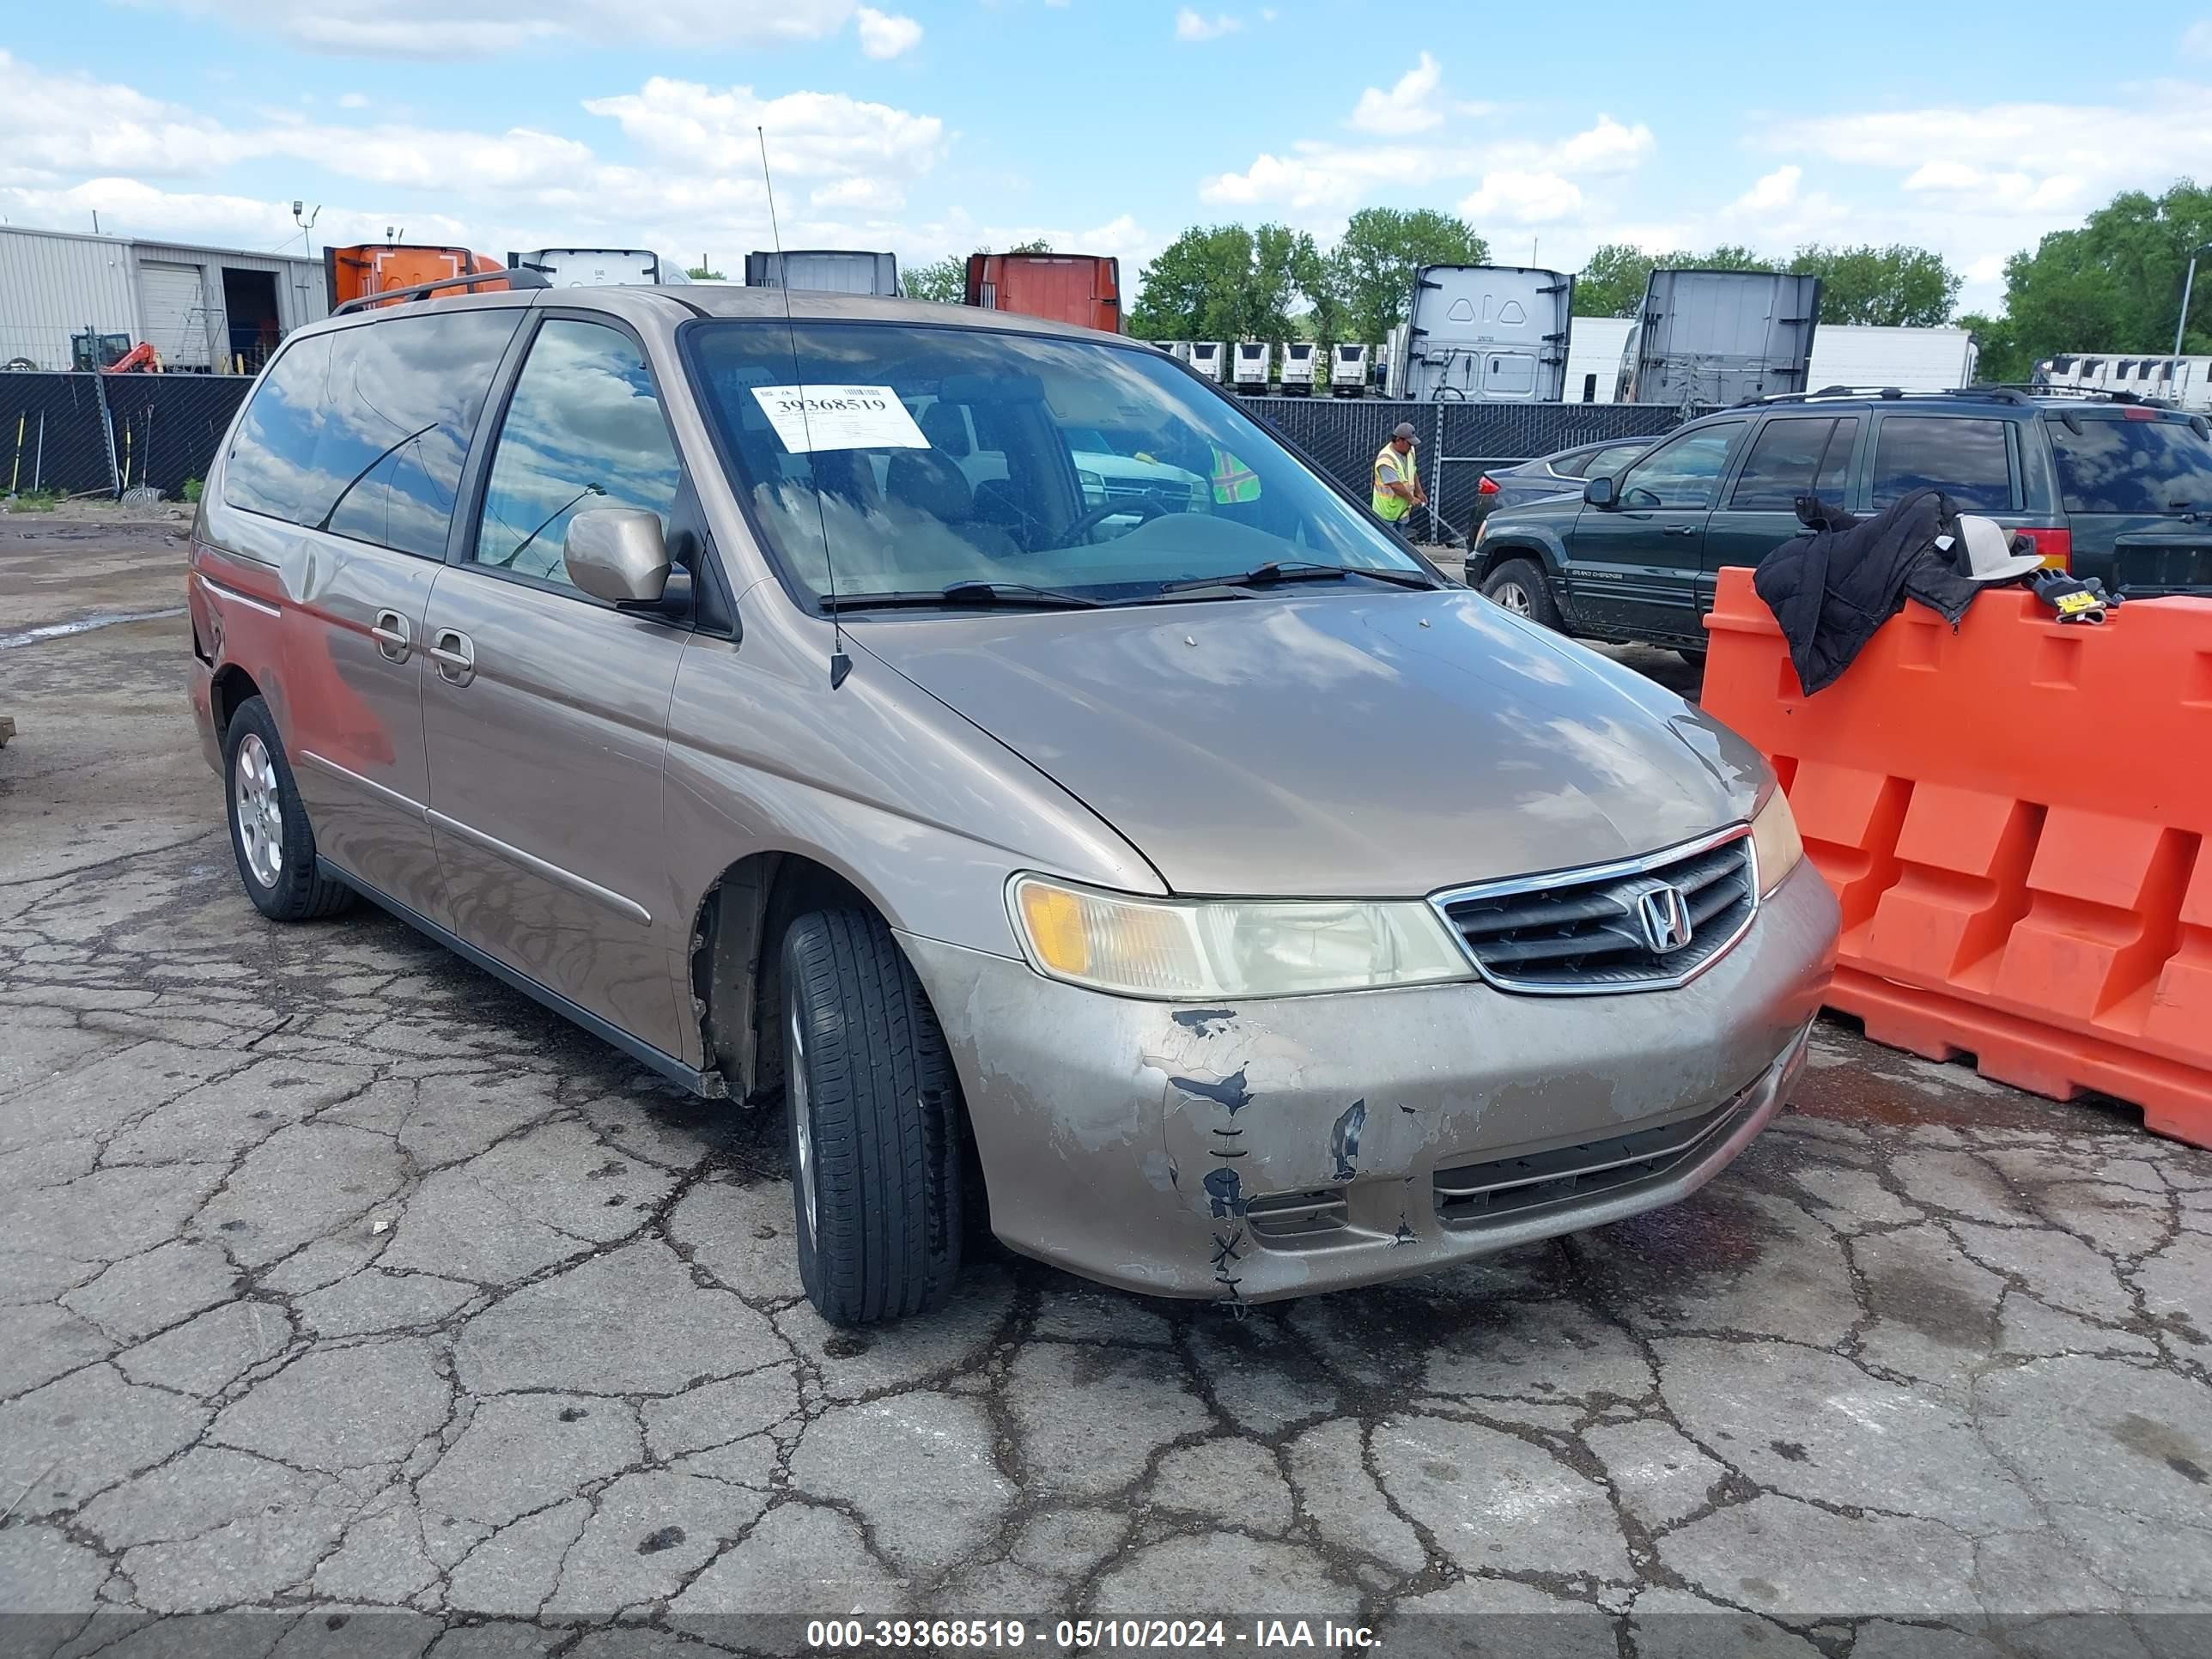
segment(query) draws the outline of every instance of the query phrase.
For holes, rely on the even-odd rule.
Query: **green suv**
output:
[[[1759,399],[1689,422],[1612,477],[1590,477],[1581,493],[1496,512],[1484,523],[1468,561],[1468,581],[1504,606],[1575,635],[1607,641],[1654,642],[1698,654],[1720,567],[1756,564],[1768,550],[1801,533],[1795,499],[1812,493],[1863,516],[1925,485],[1940,488],[1961,507],[2031,536],[2049,562],[2134,597],[2212,592],[2212,428],[2203,418],[2118,394],[2035,395],[2012,386],[1922,394],[1832,390]]]

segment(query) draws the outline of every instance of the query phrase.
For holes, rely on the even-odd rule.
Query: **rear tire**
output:
[[[1482,582],[1481,592],[1504,609],[1557,632],[1560,626],[1560,615],[1544,571],[1532,561],[1516,558],[1500,562]]]
[[[948,1299],[962,1258],[963,1176],[957,1079],[940,1028],[914,971],[884,921],[864,909],[836,909],[801,915],[786,933],[782,955],[785,1095],[801,1280],[811,1304],[826,1321],[840,1326],[864,1325],[933,1310]]]
[[[357,896],[350,888],[318,874],[314,836],[273,719],[264,699],[257,696],[243,701],[231,714],[224,733],[227,817],[237,868],[246,893],[263,915],[276,921],[295,922],[336,915],[350,907]]]

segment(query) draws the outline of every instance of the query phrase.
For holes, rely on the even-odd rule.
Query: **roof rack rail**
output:
[[[1966,393],[1984,395],[2027,404],[2037,398],[2100,401],[2156,409],[2172,409],[2179,406],[2172,401],[2123,390],[2094,386],[2081,386],[2043,383],[1981,383],[1962,389]]]
[[[526,267],[501,267],[493,270],[464,274],[356,296],[333,307],[330,314],[333,317],[388,302],[421,300],[447,289],[467,288],[496,281],[513,289],[549,289],[552,284],[542,272]]]
[[[1737,407],[1812,401],[1829,398],[1873,398],[1888,401],[1919,397],[1942,397],[1957,395],[1954,392],[1933,390],[1907,390],[1893,386],[1853,386],[1837,384],[1804,392],[1755,395],[1741,399]]]

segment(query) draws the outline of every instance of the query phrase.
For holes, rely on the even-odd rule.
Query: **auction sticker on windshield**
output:
[[[931,447],[898,396],[889,386],[809,385],[805,386],[754,386],[750,390],[788,453],[834,450]]]

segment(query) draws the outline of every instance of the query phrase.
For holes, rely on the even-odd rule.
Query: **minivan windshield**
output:
[[[926,596],[964,583],[1011,602],[1072,594],[1110,605],[1157,599],[1205,578],[1234,583],[1261,570],[1378,572],[1384,581],[1422,583],[1421,567],[1394,538],[1322,482],[1254,420],[1152,349],[915,323],[708,320],[684,327],[685,356],[743,501],[789,582],[819,604],[835,586],[843,609],[864,607],[869,594]]]

